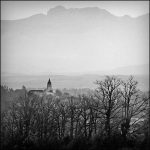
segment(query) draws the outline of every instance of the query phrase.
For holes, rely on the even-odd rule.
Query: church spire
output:
[[[50,78],[49,79],[47,83],[47,91],[52,92],[53,90],[52,91],[52,86]]]
[[[49,77],[48,83],[51,84],[50,78]]]

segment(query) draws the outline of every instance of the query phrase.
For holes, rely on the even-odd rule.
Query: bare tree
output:
[[[108,137],[110,137],[111,131],[111,125],[114,119],[120,111],[120,101],[119,103],[120,97],[120,91],[119,87],[121,83],[120,80],[113,76],[112,77],[106,76],[106,79],[103,81],[96,81],[96,83],[98,87],[96,90],[96,94],[95,95],[98,100],[99,100],[100,104],[98,110],[101,115],[101,119],[104,120],[104,128]]]
[[[126,140],[126,137],[129,131],[130,127],[134,125],[142,119],[145,114],[144,113],[147,104],[146,104],[141,95],[139,90],[137,88],[138,82],[134,80],[134,77],[132,76],[130,76],[126,82],[122,81],[122,92],[121,92],[123,99],[123,104],[122,109],[123,109],[122,113],[123,121],[121,125],[121,129],[122,135]]]

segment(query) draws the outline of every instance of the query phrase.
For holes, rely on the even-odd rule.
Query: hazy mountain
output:
[[[88,72],[89,74],[93,74],[108,75],[149,75],[149,64],[144,64],[142,65],[129,66],[119,67],[111,70],[103,71],[98,71],[92,72]]]
[[[26,33],[27,34],[32,34],[36,32],[37,32],[38,35],[42,30],[42,34],[45,30],[46,33],[50,33],[59,32],[61,31],[66,33],[67,31],[70,32],[70,31],[75,32],[86,32],[94,29],[94,27],[98,29],[101,25],[101,29],[109,30],[108,26],[110,26],[109,22],[114,29],[119,28],[116,30],[122,30],[123,27],[124,29],[128,26],[133,27],[137,27],[142,25],[148,28],[149,14],[147,14],[140,16],[136,18],[133,18],[129,16],[118,17],[113,15],[107,11],[103,9],[97,8],[99,7],[79,8],[73,8],[67,9],[61,6],[57,6],[57,7],[50,9],[47,13],[47,15],[41,14],[34,15],[30,17],[24,19],[14,20],[2,20],[1,23],[1,29],[3,34],[9,33],[10,31],[14,33],[18,33],[21,32],[20,34]]]
[[[148,75],[149,73],[149,64],[144,64],[146,65],[133,66],[129,66],[121,67],[114,69],[111,71],[109,71],[113,74],[129,75]]]
[[[10,21],[6,20],[1,21],[2,65],[2,71],[12,73],[27,73],[34,74],[44,72],[81,72],[110,69],[115,67],[116,68],[122,66],[132,66],[149,63],[149,16],[148,14],[133,18],[129,16],[117,17],[105,10],[96,7],[78,8],[73,8],[67,9],[61,6],[59,6],[49,10],[47,15],[39,14],[23,19]]]

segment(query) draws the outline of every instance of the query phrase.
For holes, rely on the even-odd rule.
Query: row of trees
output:
[[[3,112],[1,115],[1,132],[2,144],[3,148],[8,148],[7,146],[22,145],[26,146],[31,144],[36,145],[42,145],[54,141],[55,144],[57,140],[65,142],[65,144],[73,139],[80,137],[83,137],[87,139],[91,139],[96,136],[100,136],[109,140],[116,135],[120,135],[124,143],[130,138],[135,138],[141,140],[147,137],[148,129],[148,115],[149,107],[148,103],[149,99],[148,95],[144,94],[137,89],[137,83],[132,76],[126,81],[123,81],[113,76],[111,77],[107,76],[104,81],[96,81],[97,87],[94,93],[89,96],[85,95],[80,95],[77,97],[67,95],[65,98],[61,99],[61,96],[54,96],[50,95],[46,97],[39,97],[36,95],[28,96],[27,92],[24,93],[26,94],[13,102],[8,110]]]

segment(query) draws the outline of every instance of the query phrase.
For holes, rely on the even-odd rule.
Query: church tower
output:
[[[47,83],[47,91],[49,92],[53,92],[52,85],[50,79],[50,77]]]

